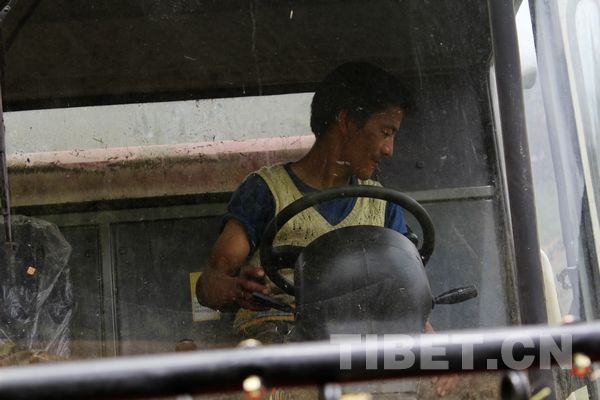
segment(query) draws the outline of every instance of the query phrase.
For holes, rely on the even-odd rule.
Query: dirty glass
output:
[[[549,323],[558,324],[566,317],[589,321],[598,319],[598,306],[597,289],[599,273],[598,254],[598,186],[598,73],[599,69],[597,32],[600,15],[597,2],[568,1],[564,2],[535,3],[534,10],[536,19],[535,48],[526,49],[522,44],[520,50],[534,57],[528,68],[531,73],[530,84],[524,87],[525,112],[531,150],[541,255],[544,275],[546,303]],[[588,398],[598,396],[598,385],[575,380],[564,373],[558,380],[560,388],[566,396],[571,393]]]
[[[273,324],[258,318],[241,330],[236,303],[251,301],[238,285],[229,286],[236,296],[227,306],[213,306],[197,299],[196,285],[201,276],[222,261],[215,245],[230,224],[224,216],[232,206],[261,209],[273,198],[245,196],[236,206],[233,194],[247,176],[263,167],[300,161],[316,143],[310,122],[312,97],[327,73],[346,62],[370,62],[396,77],[412,95],[395,138],[393,154],[378,154],[373,178],[387,188],[399,191],[418,201],[430,215],[437,240],[426,266],[380,265],[388,242],[356,229],[352,237],[336,232],[330,241],[301,251],[303,268],[315,259],[330,269],[347,261],[364,267],[355,247],[373,242],[373,253],[364,258],[382,271],[413,269],[434,298],[456,288],[473,287],[478,295],[456,304],[438,304],[415,317],[420,325],[413,329],[398,315],[378,333],[421,333],[426,318],[435,331],[501,327],[519,323],[514,263],[501,147],[502,139],[493,109],[493,49],[486,1],[416,1],[215,1],[185,0],[165,2],[143,0],[79,2],[56,1],[11,1],[1,22],[4,45],[2,84],[11,216],[4,216],[2,227],[8,242],[8,226],[19,251],[8,245],[2,249],[3,273],[12,278],[2,281],[2,305],[11,304],[2,315],[0,365],[103,358],[235,347],[244,339],[259,337],[265,343],[330,339],[328,335],[353,326],[390,310],[413,312],[412,299],[402,294],[415,286],[411,277],[395,286],[385,279],[368,287],[370,309],[358,312],[348,291],[333,295],[335,315],[309,318],[304,326],[288,308],[318,311],[287,297]],[[432,398],[440,384],[428,379],[347,386],[346,391],[368,391],[383,397],[419,391],[419,398]],[[467,391],[475,398],[489,398],[498,395],[500,374],[491,373],[460,378],[448,397],[459,398]],[[225,253],[242,258],[232,269],[232,280],[242,265],[253,262],[263,234],[245,225]],[[415,215],[405,212],[406,222],[415,235],[398,233],[409,252],[418,261],[414,240],[421,249],[429,234]],[[319,286],[326,278],[297,272],[293,283]],[[580,306],[573,290],[559,291],[559,305]],[[332,168],[314,167],[309,177],[330,175]],[[560,251],[543,248],[555,269]],[[358,144],[347,155],[369,157]],[[350,316],[340,326],[329,323],[345,312]],[[346,273],[321,285],[330,290]],[[370,116],[363,122],[349,118],[355,128],[367,126]],[[379,207],[380,225],[385,223],[384,206]],[[335,164],[344,167],[349,161],[342,159]],[[554,182],[555,175],[542,178]]]
[[[598,17],[597,4],[575,1],[567,5],[539,6],[538,11],[536,80],[524,91],[528,132],[532,145],[533,171],[536,184],[541,250],[553,276],[555,306],[553,319],[557,321],[568,313],[582,319],[597,319],[597,302],[594,290],[598,272],[597,253],[598,218],[596,196],[598,188],[597,165],[597,140],[598,134],[596,108],[598,94],[595,83],[599,63],[593,58],[596,52],[589,49],[597,46],[593,32],[597,25],[590,22]],[[562,31],[552,29],[560,23],[577,29]],[[550,43],[550,36],[560,41],[560,47]],[[585,9],[589,9],[586,14],[581,13]]]

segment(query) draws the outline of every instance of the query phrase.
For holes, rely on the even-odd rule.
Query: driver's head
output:
[[[341,111],[345,111],[358,127],[362,127],[371,115],[391,107],[397,107],[406,112],[411,106],[411,101],[409,93],[395,77],[383,70],[373,65],[363,62],[352,62],[341,65],[329,73],[319,85],[316,90],[311,105],[311,128],[317,139],[325,134],[338,117]]]

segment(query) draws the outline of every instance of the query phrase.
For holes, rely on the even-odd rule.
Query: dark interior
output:
[[[182,0],[164,2],[156,0],[99,0],[91,2],[73,2],[65,0],[22,0],[9,2],[13,7],[2,22],[5,62],[3,88],[5,110],[206,98],[309,91],[330,69],[346,61],[361,59],[375,63],[393,72],[407,77],[479,69],[486,65],[490,56],[490,38],[486,3],[481,1],[421,0],[332,1]]]

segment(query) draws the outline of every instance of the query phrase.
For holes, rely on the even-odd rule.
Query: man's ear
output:
[[[338,128],[342,134],[346,135],[355,131],[356,129],[356,124],[350,116],[346,110],[341,110],[338,114],[336,118],[336,124]]]

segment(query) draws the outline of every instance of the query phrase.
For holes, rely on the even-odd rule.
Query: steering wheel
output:
[[[295,295],[295,288],[293,283],[281,274],[280,269],[292,267],[295,263],[296,259],[304,247],[284,245],[273,248],[273,242],[280,229],[292,218],[309,207],[335,199],[353,197],[363,197],[379,199],[397,204],[414,216],[421,227],[423,234],[423,243],[419,251],[423,266],[427,263],[433,251],[435,242],[435,234],[433,224],[429,215],[425,209],[413,199],[404,194],[394,190],[376,186],[355,185],[351,186],[339,187],[311,193],[293,202],[287,206],[269,222],[262,237],[259,249],[261,264],[267,276],[280,288],[285,292],[291,295]]]

